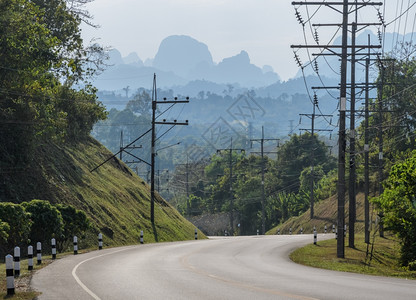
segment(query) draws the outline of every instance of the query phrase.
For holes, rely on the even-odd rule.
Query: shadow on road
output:
[[[152,224],[153,232],[155,240],[155,242],[158,242],[158,235],[157,230],[155,224]]]

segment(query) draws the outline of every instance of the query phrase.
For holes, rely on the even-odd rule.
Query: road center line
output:
[[[289,293],[281,291],[264,288],[259,287],[254,285],[248,284],[230,279],[221,277],[207,272],[201,269],[200,269],[189,263],[188,259],[194,254],[200,251],[196,251],[191,253],[186,256],[182,257],[181,261],[184,267],[193,272],[200,275],[205,276],[224,283],[237,287],[259,292],[266,293],[274,295],[287,297],[292,299],[305,300],[317,300],[319,299],[298,295]]]

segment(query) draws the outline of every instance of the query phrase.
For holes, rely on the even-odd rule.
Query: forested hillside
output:
[[[20,207],[9,203],[18,204],[36,199],[45,200],[53,204],[65,204],[69,210],[75,208],[85,213],[90,221],[80,237],[85,247],[96,243],[96,233],[103,232],[106,245],[117,245],[137,242],[141,229],[145,232],[147,241],[157,241],[193,239],[194,228],[160,197],[156,199],[156,223],[151,225],[149,218],[150,213],[149,188],[141,179],[115,158],[92,173],[93,168],[112,155],[106,148],[89,136],[91,130],[96,121],[105,119],[107,114],[102,104],[97,100],[96,91],[89,83],[90,77],[99,72],[106,55],[103,47],[96,44],[84,46],[80,29],[81,22],[92,23],[90,16],[82,5],[91,1],[71,1],[55,0],[49,1],[5,0],[0,2],[0,205],[0,227],[1,251],[12,249],[11,237],[20,237],[15,242],[25,246],[32,237],[30,227],[38,226],[36,218],[47,211],[30,210],[26,202]],[[41,237],[47,242],[52,237],[70,239],[70,233],[63,237],[61,225]],[[11,211],[22,212],[18,224],[11,217]],[[57,218],[62,221],[62,216],[54,210]],[[48,210],[50,206],[42,204],[41,206]]]

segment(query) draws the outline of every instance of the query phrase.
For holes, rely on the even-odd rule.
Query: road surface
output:
[[[296,248],[313,241],[312,235],[292,235],[290,236],[264,236],[212,238],[208,240],[140,245],[127,247],[108,249],[60,259],[35,274],[31,283],[34,288],[42,293],[39,299],[207,299],[359,299],[416,299],[416,281],[354,274],[324,270],[298,265],[290,261],[288,254]],[[319,235],[318,240],[332,237],[332,235]]]

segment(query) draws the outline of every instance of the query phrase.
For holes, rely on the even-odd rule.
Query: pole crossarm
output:
[[[302,1],[298,2],[293,0],[292,5],[310,5],[329,6],[334,6],[339,5],[341,6],[346,5],[342,2],[316,2]],[[381,6],[384,4],[381,2],[349,2],[345,4],[348,5],[368,6],[370,5],[373,6]]]
[[[263,154],[278,154],[278,152],[276,151],[264,151]],[[250,154],[262,154],[262,152],[256,151],[252,151],[254,152],[250,152]]]
[[[334,51],[330,52],[332,53],[312,53],[311,55],[315,57],[326,56],[341,56],[341,54]],[[373,52],[375,53],[372,53],[369,55],[378,56],[381,54],[377,52]],[[356,55],[366,56],[369,54],[361,54],[357,51]],[[356,61],[365,61],[364,57],[363,59],[356,59]],[[347,53],[347,55],[348,57],[354,55],[351,53]],[[329,48],[328,51],[331,51]],[[358,50],[362,50],[364,49],[360,49]],[[373,60],[376,61],[376,60],[377,59]],[[350,62],[350,59],[349,60]]]
[[[330,129],[314,129],[314,131],[321,132],[331,132],[334,130]],[[309,129],[303,128],[298,129],[301,131],[311,132],[311,130]]]
[[[150,166],[151,166],[151,164],[147,162],[135,155],[127,151],[125,151],[125,152],[133,157],[138,160],[140,161],[138,162],[142,162]],[[128,162],[131,163],[133,162]]]
[[[319,116],[326,117],[333,117],[333,115],[319,114],[320,115],[314,114],[316,115],[312,114],[298,114],[301,116],[305,116],[311,118],[315,116],[316,117],[321,117]]]
[[[178,122],[175,120],[175,121],[171,122],[173,121],[155,121],[155,124],[160,125],[188,125],[188,120],[187,120],[184,122]]]
[[[140,149],[144,147],[141,145],[137,146],[133,145],[134,146],[124,147],[124,151],[126,149]]]
[[[312,24],[313,27],[328,27],[328,26],[332,27],[336,26],[340,27],[343,25],[340,23],[331,23],[323,24],[320,23],[316,24]],[[358,26],[380,26],[384,24],[380,23],[357,23],[355,24]],[[349,23],[348,26],[352,26],[352,25],[356,23],[354,23]]]
[[[185,103],[189,103],[189,100],[165,100],[163,101],[153,101],[157,104],[176,104]]]
[[[337,49],[352,48],[359,48],[363,49],[374,48],[378,49],[382,48],[382,45],[359,45],[353,46],[349,45],[345,46],[339,45],[291,45],[291,48],[296,48],[303,49],[301,48],[316,49],[328,49],[333,48]]]

